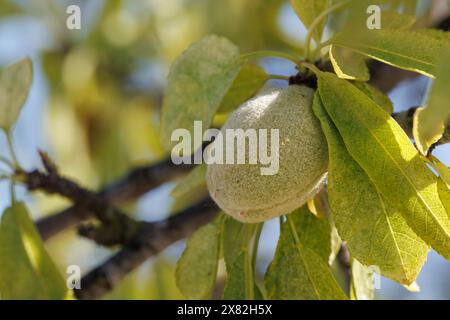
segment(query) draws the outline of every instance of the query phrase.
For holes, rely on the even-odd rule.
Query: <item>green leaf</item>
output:
[[[363,92],[372,100],[390,115],[393,113],[394,109],[393,105],[389,97],[387,96],[379,90],[371,85],[367,83],[361,82],[353,82],[352,84],[355,86]]]
[[[207,168],[206,164],[202,164],[197,166],[185,177],[180,181],[172,191],[171,194],[172,197],[177,198],[181,197],[185,195],[195,188],[202,186],[206,186],[206,172]]]
[[[194,299],[204,299],[211,298],[215,283],[217,274],[218,263],[220,251],[220,240],[223,221],[223,216],[219,216],[215,221],[199,229],[188,239],[186,248],[179,260],[176,267],[176,282],[179,289],[187,298]]]
[[[249,99],[259,91],[270,77],[267,74],[264,69],[255,65],[247,64],[243,65],[240,71],[223,100],[220,106],[218,113],[228,113],[232,111],[238,107]]]
[[[225,223],[222,241],[223,241],[223,251],[228,275],[224,290],[223,298],[226,300],[254,300],[260,293],[256,287],[254,273],[254,254],[257,246],[256,242],[251,244],[258,226],[254,224],[243,224],[233,219],[228,218]]]
[[[224,300],[252,300],[248,292],[246,284],[248,280],[246,279],[250,276],[249,271],[245,266],[250,263],[250,257],[247,251],[241,251],[230,268],[227,268],[228,277],[226,283],[224,290],[223,297]]]
[[[450,168],[449,168],[444,164],[436,158],[433,158],[433,161],[431,162],[430,163],[435,170],[436,170],[440,177],[447,185],[450,189]]]
[[[428,103],[426,108],[420,108],[414,113],[413,130],[413,134],[416,145],[422,155],[427,155],[430,147],[441,139],[444,133],[450,118],[450,109],[449,105],[450,97],[450,91],[448,87],[450,82],[450,62],[447,60],[450,54],[450,50],[446,50],[445,54],[442,55],[442,59],[437,70],[437,79],[435,80],[430,94]]]
[[[438,186],[439,194],[441,201],[443,204],[447,212],[449,219],[450,217],[450,189],[449,185],[446,184],[443,179],[440,179],[438,182]]]
[[[22,8],[20,6],[9,0],[3,0],[0,9],[0,18],[3,17],[8,17],[17,15],[22,14],[24,14],[24,12]]]
[[[450,221],[440,201],[437,188],[437,179],[421,159],[419,154],[399,125],[382,109],[359,90],[346,81],[338,78],[334,74],[318,72],[320,94],[324,106],[339,131],[350,154],[365,171],[385,200],[395,208],[400,211],[410,227],[428,244],[446,258],[450,258]]]
[[[326,218],[324,217],[319,218],[309,211],[308,207],[305,206],[288,215],[292,220],[296,228],[299,239],[303,246],[313,251],[325,261],[328,262],[331,252],[331,230],[330,225]]]
[[[23,106],[26,102],[31,85],[33,75],[31,59],[25,59],[9,66],[0,72],[0,127],[6,131],[9,131],[16,121]]]
[[[334,70],[339,77],[343,79],[362,81],[367,81],[370,79],[370,75],[369,70],[367,66],[365,57],[351,50],[346,49],[341,47],[331,46],[330,49],[330,59],[332,63]]]
[[[239,72],[239,49],[227,39],[215,36],[208,36],[193,44],[173,63],[168,78],[168,83],[164,98],[161,119],[161,138],[168,150],[177,142],[171,142],[171,135],[175,129],[187,129],[193,135],[194,121],[201,121],[204,129],[208,128],[224,97]],[[201,143],[195,142],[194,151],[201,147]]]
[[[295,12],[307,29],[312,25],[314,21],[321,13],[327,9],[328,5],[328,0],[289,0]],[[321,40],[322,32],[324,28],[326,21],[322,21],[314,33],[314,39]]]
[[[401,30],[405,30],[410,28],[414,25],[416,21],[416,17],[414,15],[403,13],[401,14],[395,11],[391,10],[382,11],[381,19],[382,23],[382,29]]]
[[[353,258],[351,268],[351,278],[350,295],[352,300],[372,300],[375,298],[374,287],[374,274],[367,268],[360,263],[355,259]]]
[[[432,77],[436,76],[437,62],[438,58],[443,49],[450,44],[450,38],[447,32],[436,30],[419,30],[415,31],[382,29],[368,31],[360,35],[358,34],[352,38],[342,33],[337,34],[331,39],[331,43],[337,46],[347,47],[352,49],[361,54],[366,55],[372,58],[400,68],[420,73]]]
[[[329,266],[333,265],[333,264],[341,249],[342,244],[342,240],[338,233],[337,229],[335,226],[334,221],[332,221],[331,228],[331,251],[328,262]]]
[[[350,41],[354,41],[355,36],[360,36],[368,31],[367,23],[371,17],[368,13],[367,10],[370,6],[375,4],[370,0],[359,0],[355,1],[350,1],[346,7],[346,10],[342,10],[341,12],[335,12],[330,20],[332,22],[331,26],[333,31],[341,31],[340,36],[345,37]],[[381,29],[400,29],[404,30],[410,28],[414,23],[416,19],[414,15],[403,13],[401,14],[395,11],[398,8],[392,7],[392,0],[379,0],[375,3],[381,8],[381,18],[380,25]],[[333,0],[333,3],[341,2],[343,0]],[[413,2],[416,0],[407,0]]]
[[[268,297],[270,299],[293,300],[323,300],[346,299],[345,295],[333,277],[328,266],[327,262],[313,251],[303,246],[298,238],[298,234],[294,225],[288,222],[281,225],[281,232],[274,258],[266,274],[265,279]]]
[[[46,251],[33,222],[30,218],[26,206],[22,203],[15,203],[13,206],[5,210],[1,219],[0,234],[0,295],[2,299],[49,300],[67,298],[69,290],[67,289],[66,284],[55,265]]]
[[[253,231],[253,225],[249,224],[245,224],[238,221],[234,219],[227,217],[224,223],[224,231],[222,235],[222,245],[224,257],[227,268],[231,268],[235,261],[243,250],[244,252],[248,246],[249,238]]]
[[[314,112],[321,122],[322,127],[327,139],[330,159],[329,164],[329,199],[332,215],[339,234],[346,243],[351,255],[366,266],[377,265],[383,275],[400,283],[407,284],[414,282],[426,260],[428,249],[427,245],[412,231],[399,211],[394,208],[379,192],[363,169],[352,158],[348,152],[336,128],[326,113],[317,93],[314,102]]]

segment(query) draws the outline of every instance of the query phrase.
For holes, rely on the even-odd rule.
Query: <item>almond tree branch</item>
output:
[[[29,191],[40,190],[50,194],[58,194],[71,200],[75,205],[76,210],[92,212],[97,219],[101,222],[103,227],[113,231],[116,236],[122,243],[126,243],[131,236],[134,235],[141,226],[141,224],[111,205],[103,196],[81,187],[76,183],[70,180],[60,176],[56,168],[44,152],[40,152],[41,158],[46,172],[42,172],[38,170],[27,172],[20,169],[16,171],[15,176],[16,180],[26,185]]]
[[[190,236],[196,230],[200,227],[210,222],[217,215],[219,209],[212,199],[208,198],[164,220],[153,223],[146,223],[143,227],[121,250],[106,261],[83,277],[81,281],[81,290],[76,290],[75,294],[78,299],[97,299],[113,289],[117,283],[147,260],[156,255],[175,242]]]
[[[187,173],[192,169],[192,165],[174,165],[169,158],[156,164],[148,166],[139,167],[133,170],[117,181],[107,186],[96,194],[112,205],[121,204],[135,199],[149,191],[163,184]],[[36,222],[36,225],[43,239],[46,240],[60,232],[78,225],[82,222],[94,216],[94,214],[91,210],[87,210],[85,206],[81,207],[76,204],[62,211],[48,216]]]

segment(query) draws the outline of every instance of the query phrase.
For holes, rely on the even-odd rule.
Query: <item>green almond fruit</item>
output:
[[[284,89],[265,88],[255,97],[245,103],[231,114],[221,131],[222,137],[222,145],[217,146],[217,139],[208,149],[209,154],[217,152],[221,147],[225,152],[223,158],[225,164],[209,162],[207,170],[207,184],[210,195],[222,210],[239,221],[247,223],[258,223],[289,213],[302,206],[318,192],[325,183],[328,163],[328,155],[327,144],[319,122],[315,117],[312,110],[312,105],[314,90],[304,86],[294,85]],[[258,150],[258,155],[262,153],[278,159],[278,165],[276,173],[271,175],[262,174],[264,167],[271,167],[266,163],[262,165],[259,156],[257,164],[250,164],[249,145],[255,146],[255,142],[245,143],[234,141],[237,147],[227,150],[227,129],[242,130],[255,129],[258,133],[262,129],[266,129],[267,135],[267,150]],[[245,148],[245,164],[226,163],[226,155],[234,152],[234,160],[239,149]],[[272,149],[272,136],[271,129],[278,129],[278,148]],[[257,139],[261,139],[260,133]]]

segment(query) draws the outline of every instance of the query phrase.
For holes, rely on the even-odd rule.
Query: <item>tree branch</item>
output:
[[[41,172],[37,170],[27,172],[20,169],[16,171],[15,178],[19,181],[25,184],[29,191],[40,190],[50,194],[58,194],[71,200],[75,205],[76,211],[84,211],[93,212],[95,216],[102,224],[102,228],[113,231],[117,238],[122,243],[126,243],[130,237],[134,235],[141,226],[141,224],[119,210],[109,204],[109,202],[102,196],[79,186],[78,184],[70,180],[60,176],[56,168],[44,152],[40,152],[41,158],[46,172]]]
[[[187,173],[192,169],[192,165],[174,165],[170,159],[168,159],[150,166],[138,167],[117,181],[107,186],[96,194],[112,205],[121,204],[135,199],[149,191],[163,184]],[[36,225],[44,241],[64,230],[71,228],[94,216],[93,212],[88,210],[84,207],[74,205],[60,212],[48,216],[36,222]]]
[[[219,209],[212,199],[207,198],[200,202],[163,221],[152,223],[146,223],[133,239],[118,252],[98,267],[90,272],[81,279],[81,290],[76,290],[75,294],[78,299],[97,299],[113,289],[118,282],[148,259],[158,254],[170,245],[189,236],[196,230],[213,219],[218,212]]]

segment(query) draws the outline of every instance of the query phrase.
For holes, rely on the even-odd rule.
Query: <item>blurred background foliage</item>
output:
[[[28,55],[32,57],[36,72],[32,93],[15,132],[20,159],[26,167],[37,166],[36,148],[47,149],[64,175],[74,178],[82,184],[94,189],[114,180],[133,166],[155,162],[167,156],[160,143],[158,134],[159,114],[166,76],[171,62],[191,43],[206,34],[213,33],[228,37],[245,52],[270,49],[291,52],[301,52],[305,32],[286,0],[147,0],[67,1],[63,0],[17,1],[0,0],[0,64],[5,65]],[[174,281],[174,264],[185,244],[177,243],[158,258],[148,262],[131,275],[106,298],[137,299],[172,299],[181,298]],[[73,230],[48,241],[48,249],[65,274],[66,265],[77,264],[86,272],[111,254],[113,250],[100,248],[76,235]],[[174,184],[170,183],[148,194],[137,202],[126,205],[125,209],[143,220],[158,220],[204,196],[204,190],[196,190],[175,202],[169,195]],[[450,283],[450,272],[447,264],[435,256],[431,256],[432,265],[425,268],[418,284],[430,286],[422,289],[422,295],[412,295],[402,288],[385,280],[379,298],[450,298],[450,288],[441,283]],[[67,205],[66,200],[36,194],[32,198],[23,191],[22,196],[30,203],[34,218],[53,213]],[[269,223],[264,231],[266,241],[262,242],[260,270],[262,275],[273,253],[277,234],[277,225]],[[70,30],[66,29],[67,5],[79,4],[82,14],[82,30]],[[267,59],[261,63],[272,73],[292,75],[295,71],[290,64]],[[399,105],[411,106],[411,86],[398,94]],[[425,88],[426,82],[419,79],[414,85],[419,91]],[[7,197],[1,196],[1,206],[7,206]],[[7,193],[6,186],[1,186],[0,193]],[[439,277],[430,277],[438,269]]]

